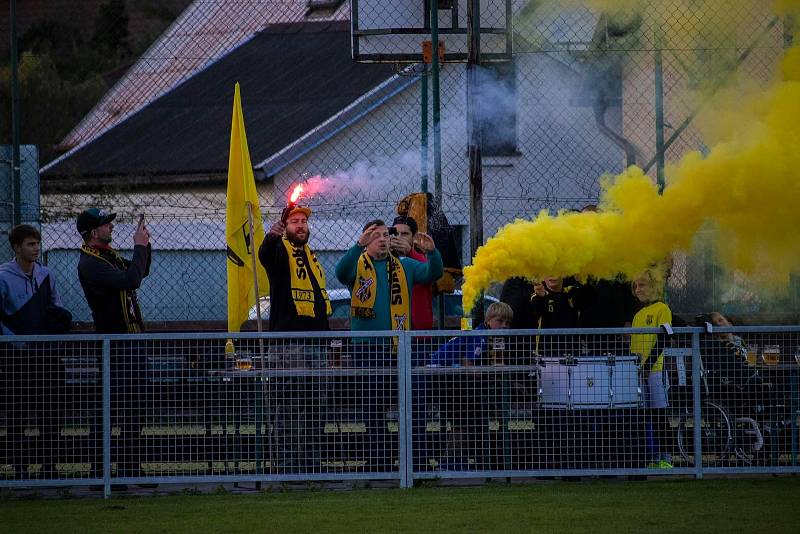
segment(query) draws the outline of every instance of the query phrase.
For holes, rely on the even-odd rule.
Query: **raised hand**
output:
[[[377,239],[381,235],[376,230],[378,226],[374,224],[368,227],[362,234],[358,239],[357,244],[362,247],[368,246],[373,240]]]
[[[139,245],[146,246],[149,244],[150,235],[148,230],[145,224],[144,219],[141,219],[138,225],[133,237],[135,245]]]
[[[539,281],[534,284],[534,294],[539,297],[544,297],[546,294],[546,290],[544,282],[540,281]]]
[[[415,235],[414,242],[415,245],[420,252],[427,254],[431,252],[436,249],[435,243],[432,237],[426,233],[420,232]]]
[[[285,223],[281,220],[277,220],[271,227],[269,233],[272,234],[282,236],[286,228]]]
[[[407,256],[411,249],[411,245],[407,239],[403,237],[395,236],[390,236],[390,246],[391,250],[401,256]]]

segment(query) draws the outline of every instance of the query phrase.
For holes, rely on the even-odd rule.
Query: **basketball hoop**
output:
[[[351,22],[352,56],[356,62],[401,63],[430,63],[432,59],[430,0],[396,0],[390,3],[383,0],[351,0]],[[510,61],[512,51],[511,0],[481,0],[480,15],[481,62]],[[467,36],[467,0],[438,1],[439,36],[439,62],[466,62],[468,49]]]

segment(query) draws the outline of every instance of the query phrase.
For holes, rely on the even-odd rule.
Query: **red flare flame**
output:
[[[296,203],[302,193],[304,189],[303,185],[301,184],[297,184],[299,185],[296,185],[292,192],[290,196],[290,201],[292,204]]]

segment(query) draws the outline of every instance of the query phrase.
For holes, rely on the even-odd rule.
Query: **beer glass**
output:
[[[748,345],[746,355],[746,361],[749,366],[755,366],[757,362],[758,353],[758,349],[759,349],[758,345]]]
[[[777,365],[780,360],[780,345],[765,345],[762,355],[763,360],[765,365]]]
[[[251,370],[253,366],[253,362],[252,357],[250,353],[243,352],[239,351],[236,356],[235,365],[236,370],[243,371],[247,371]]]

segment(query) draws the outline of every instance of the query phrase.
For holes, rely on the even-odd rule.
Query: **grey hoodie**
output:
[[[60,297],[56,289],[54,280],[49,270],[38,263],[34,263],[33,273],[30,277],[23,272],[16,260],[12,260],[0,266],[0,321],[3,335],[47,334],[47,309],[51,306],[63,306]]]

